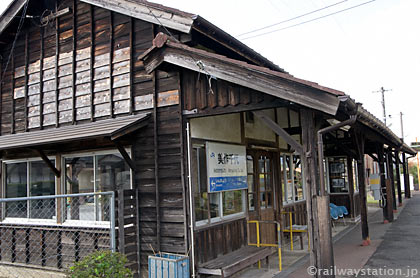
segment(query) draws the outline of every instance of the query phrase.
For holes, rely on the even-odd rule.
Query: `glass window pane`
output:
[[[212,194],[208,194],[209,198],[210,208],[210,216],[211,218],[220,217],[219,209],[220,203],[220,193],[210,193]]]
[[[250,194],[248,194],[248,207],[249,211],[253,211],[255,210],[255,206],[254,193]]]
[[[261,158],[258,160],[258,165],[259,173],[265,173],[264,165],[264,161],[265,162],[263,158],[259,157]]]
[[[109,154],[105,155],[97,155],[96,158],[96,188],[95,192],[102,192],[115,190],[122,189],[130,189],[130,169],[128,165],[120,154]]]
[[[247,173],[251,173],[252,174],[254,172],[253,157],[249,155],[247,155]]]
[[[192,152],[193,155],[192,160],[192,173],[194,189],[195,214],[195,220],[200,221],[208,219],[208,205],[207,180],[206,168],[205,159],[205,152],[204,148],[194,148]]]
[[[295,195],[295,199],[296,201],[301,200],[303,200],[304,196],[304,194],[303,189],[304,191],[303,184],[302,171],[302,167],[300,159],[300,157],[296,156],[294,156],[295,165],[294,168],[294,177]]]
[[[251,193],[255,191],[254,188],[254,176],[252,175],[248,175],[247,179],[248,187],[248,192]]]
[[[243,190],[235,190],[233,191],[228,191],[222,192],[223,204],[223,214],[224,216],[231,215],[237,213],[243,212],[243,197],[242,199],[243,194]]]
[[[268,208],[272,207],[272,192],[270,191],[268,192],[267,193],[267,206]]]
[[[347,164],[347,158],[345,157],[330,157],[329,159],[328,157],[329,170],[330,192],[333,193],[348,193],[348,187]]]
[[[271,172],[271,160],[268,158],[266,158],[265,163],[265,172],[267,173]]]
[[[14,163],[5,165],[6,175],[6,182],[5,186],[6,192],[6,198],[23,197],[27,197],[27,165],[26,161],[21,163]],[[27,201],[20,201],[18,202],[14,202],[6,203],[6,217],[12,217],[27,218]]]
[[[94,173],[93,156],[88,156],[84,157],[65,158],[66,188],[66,193],[70,194],[79,193],[85,193],[94,192]],[[95,203],[95,199],[92,195],[88,197],[75,197],[67,199],[67,210],[66,215],[67,219],[84,220],[96,220]]]
[[[44,161],[34,161],[29,163],[30,171],[30,196],[40,196],[55,195],[55,176],[52,170],[48,167]],[[34,200],[30,201],[30,217],[40,219],[55,219],[55,199],[45,199],[43,200]],[[55,160],[51,160],[51,164],[55,164]]]
[[[262,209],[266,208],[266,196],[265,192],[261,192],[260,195],[260,208]]]

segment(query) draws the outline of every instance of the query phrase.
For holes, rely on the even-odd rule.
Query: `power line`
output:
[[[246,32],[241,34],[237,35],[239,37],[248,34],[263,30],[269,28],[285,23],[302,17],[318,12],[340,4],[345,2],[349,0],[342,0],[344,1],[337,2],[335,3],[312,11],[298,16],[284,20],[280,22],[276,23],[263,27]]]
[[[308,23],[321,19],[337,14],[343,12],[362,6],[376,1],[377,0],[372,0],[365,2],[348,8],[322,16],[309,20],[305,21],[292,25],[279,29],[252,36],[247,37],[240,40],[245,40],[261,36],[269,34],[280,31],[294,27]]]

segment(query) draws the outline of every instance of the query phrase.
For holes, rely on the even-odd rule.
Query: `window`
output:
[[[194,202],[195,220],[197,226],[213,223],[245,214],[245,200],[246,195],[245,190],[235,190],[212,193],[208,193],[207,174],[206,154],[205,147],[201,145],[193,146],[191,153],[191,169],[192,171],[191,176],[194,193]],[[253,175],[248,175],[248,182],[251,177]]]
[[[272,171],[271,162],[270,158],[269,158],[265,156],[260,156],[258,160],[259,186],[260,200],[260,208],[262,209],[271,208],[273,204],[272,203],[273,196],[272,191],[273,193],[272,179],[271,181]]]
[[[357,160],[354,160],[353,158],[353,181],[354,191],[355,193],[359,191],[359,186],[358,175]]]
[[[129,167],[119,153],[95,153],[93,154],[73,155],[64,157],[65,177],[65,193],[67,194],[103,192],[131,188],[131,172]],[[109,196],[96,195],[98,196],[79,197],[69,198],[66,201],[66,211],[65,216],[67,220],[109,221]]]
[[[5,162],[4,166],[5,174],[5,198],[27,197],[51,195],[55,195],[55,176],[51,169],[47,166],[45,162],[41,160],[27,160],[29,161],[9,162]],[[54,219],[56,214],[55,207],[55,199],[49,200],[31,200],[6,203],[5,217],[18,218],[49,219]],[[54,164],[56,160],[50,159],[50,161]]]
[[[329,179],[328,177],[329,185],[329,193],[348,193],[348,188],[349,184],[348,180],[347,159],[346,157],[330,157],[327,159],[328,163],[328,167]]]
[[[285,204],[305,200],[305,190],[301,159],[299,155],[285,154],[280,155],[281,176],[283,181],[282,184],[283,203]]]

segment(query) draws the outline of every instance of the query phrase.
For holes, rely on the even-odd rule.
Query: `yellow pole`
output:
[[[281,251],[280,238],[280,234],[281,230],[280,225],[281,224],[277,223],[278,238],[278,254],[279,270],[281,273],[282,269],[282,262]]]
[[[289,221],[290,233],[291,247],[292,252],[293,250],[293,233],[292,228],[293,230],[292,225],[292,212],[289,212]]]
[[[419,155],[417,152],[417,165],[418,179],[419,189],[420,187],[420,175],[419,160]],[[416,139],[416,143],[418,142],[417,140],[417,136]]]
[[[260,222],[256,221],[256,225],[257,237],[257,247],[260,247],[260,240],[259,227],[259,223]],[[262,268],[261,267],[261,261],[258,261],[258,269]]]

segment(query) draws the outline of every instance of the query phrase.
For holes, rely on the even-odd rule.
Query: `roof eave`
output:
[[[27,0],[14,0],[16,1],[12,1],[0,17],[0,34],[2,34],[4,30],[8,27],[11,22],[23,7],[25,5],[26,1]]]

